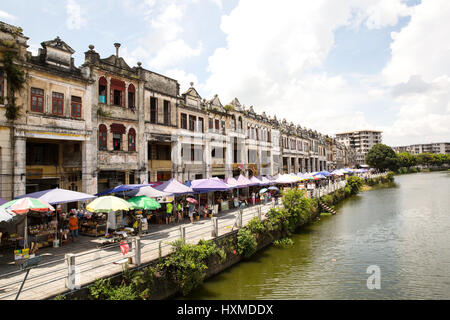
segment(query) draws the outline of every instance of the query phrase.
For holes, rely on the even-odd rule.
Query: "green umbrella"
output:
[[[134,197],[128,200],[129,203],[132,204],[134,209],[151,210],[155,210],[161,208],[161,205],[155,200],[146,196],[137,196],[139,197]]]

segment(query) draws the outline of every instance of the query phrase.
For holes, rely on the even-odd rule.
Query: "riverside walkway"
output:
[[[31,270],[19,296],[18,300],[43,300],[65,293],[72,289],[85,286],[93,282],[97,279],[115,275],[123,271],[122,262],[128,258],[132,259],[131,268],[148,263],[166,255],[173,251],[170,243],[183,237],[186,242],[196,244],[200,239],[209,240],[221,236],[247,224],[252,218],[258,217],[264,221],[266,213],[276,204],[271,202],[265,205],[257,205],[242,209],[242,214],[236,209],[220,213],[214,218],[205,218],[191,224],[188,222],[174,223],[167,225],[149,225],[149,233],[140,237],[128,237],[130,249],[126,256],[121,253],[120,244],[101,245],[102,239],[85,236],[80,236],[78,243],[70,243],[57,248],[48,248],[40,249],[37,254],[41,259],[39,265]],[[11,300],[15,299],[26,273],[14,262],[12,254],[0,257],[0,300]],[[330,193],[345,186],[345,180],[326,188],[316,189],[311,196],[318,197]]]

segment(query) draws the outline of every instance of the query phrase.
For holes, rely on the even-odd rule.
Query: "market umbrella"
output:
[[[167,192],[160,191],[150,186],[145,186],[147,187],[143,187],[125,193],[126,196],[133,197],[142,196],[146,196],[150,198],[156,198],[172,196],[172,194]]]
[[[132,209],[132,205],[126,201],[120,198],[113,196],[104,196],[96,199],[89,203],[86,209],[91,212],[109,212],[123,210],[127,210]]]
[[[128,202],[132,205],[134,209],[151,210],[156,210],[160,208],[161,208],[161,206],[155,199],[147,197],[148,196],[139,196],[132,198],[127,201]]]
[[[113,193],[115,193],[133,190],[138,189],[142,187],[151,186],[155,186],[155,184],[123,184],[110,189],[106,190],[96,194],[96,196],[101,196]]]
[[[4,208],[17,214],[27,214],[30,210],[34,211],[43,212],[52,211],[56,210],[49,204],[45,201],[28,197],[25,198],[12,200],[0,206],[0,208]]]
[[[256,177],[262,182],[261,185],[271,185],[275,183],[271,180],[270,181],[267,177],[261,176]]]
[[[196,199],[192,198],[186,198],[186,202],[187,201],[194,204],[198,204],[198,201]]]
[[[279,188],[275,187],[276,186],[272,186],[267,189],[269,190],[280,191]]]
[[[160,185],[155,187],[157,190],[173,194],[174,195],[181,195],[194,193],[195,192],[191,188],[184,185],[176,180],[176,179],[173,178],[169,180]]]
[[[215,178],[201,179],[194,180],[190,181],[190,187],[196,192],[205,192],[224,191],[228,191],[231,187],[223,181],[216,177]]]
[[[89,194],[64,189],[57,188],[51,189],[23,195],[15,198],[18,199],[29,197],[45,201],[50,204],[59,204],[73,202],[89,200],[96,198],[97,197]]]
[[[260,190],[259,193],[262,194],[268,191],[268,189],[266,188],[264,188]]]
[[[0,208],[0,222],[6,222],[14,218],[15,215],[11,213],[9,213],[6,209],[2,208]]]
[[[0,207],[8,210],[16,214],[26,214],[30,211],[46,212],[51,211],[55,211],[55,209],[49,204],[43,200],[42,200],[27,197],[25,198],[12,200],[0,206]],[[28,247],[28,233],[27,218],[25,218],[24,235],[24,247]]]
[[[249,179],[252,183],[256,183],[260,186],[265,185],[261,180],[254,176],[253,176]]]
[[[3,204],[8,202],[9,201],[2,198],[0,198],[0,205],[4,205]]]

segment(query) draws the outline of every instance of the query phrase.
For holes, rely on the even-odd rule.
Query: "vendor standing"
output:
[[[71,233],[72,241],[72,242],[76,242],[78,239],[78,224],[78,220],[75,214],[71,214],[69,220],[69,228]],[[75,236],[77,239],[77,240],[75,240]]]

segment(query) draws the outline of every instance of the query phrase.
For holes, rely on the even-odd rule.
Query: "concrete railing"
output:
[[[245,226],[252,218],[257,217],[264,220],[268,211],[274,207],[281,207],[281,202],[272,201],[266,204],[255,205],[241,210],[237,209],[228,211],[210,219],[205,219],[193,224],[174,225],[162,230],[137,237],[129,237],[121,243],[115,243],[95,249],[76,254],[72,253],[67,253],[64,258],[51,260],[47,262],[39,264],[36,268],[32,268],[19,298],[33,300],[44,299],[88,285],[97,279],[114,275],[122,271],[125,264],[131,262],[131,267],[138,267],[144,264],[165,256],[173,251],[171,243],[181,238],[190,243],[197,243],[201,239],[209,240]],[[0,274],[0,299],[14,299],[22,283],[24,275],[23,270],[19,270],[5,274]],[[311,198],[318,198],[345,187],[346,181],[333,182],[324,187],[307,190],[307,196]],[[130,248],[124,254],[121,250],[121,246]]]

